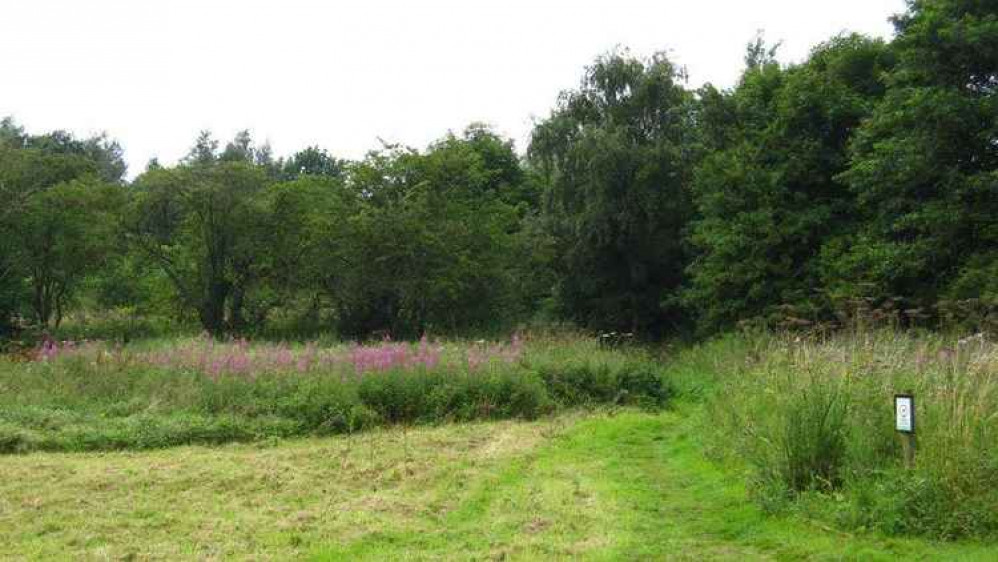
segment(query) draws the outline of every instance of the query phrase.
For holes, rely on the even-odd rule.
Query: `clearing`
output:
[[[216,447],[183,447],[150,452],[66,454],[44,453],[0,457],[0,559],[130,560],[229,559],[279,560],[297,558],[322,560],[391,559],[485,559],[846,560],[910,559],[998,560],[995,547],[844,534],[801,519],[766,517],[746,496],[744,475],[704,460],[687,415],[674,411],[651,413],[627,409],[590,414],[569,414],[532,422],[495,422],[361,433],[353,436]]]

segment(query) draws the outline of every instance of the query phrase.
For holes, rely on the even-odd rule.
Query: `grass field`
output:
[[[0,560],[558,559],[640,560],[998,560],[997,455],[998,345],[985,341],[883,331],[809,339],[777,334],[737,334],[682,348],[637,346],[609,349],[579,335],[518,336],[504,344],[472,341],[307,345],[192,339],[145,341],[122,347],[96,343],[43,348],[34,354],[0,360]],[[892,424],[891,394],[902,387],[920,397],[920,450],[914,467],[905,468]]]
[[[508,421],[449,425],[408,431],[380,430],[358,435],[210,448],[186,447],[147,452],[81,453],[40,453],[0,458],[0,557],[7,559],[118,560],[237,559],[278,560],[297,558],[321,560],[466,559],[867,560],[995,560],[998,548],[846,534],[803,519],[766,517],[746,496],[743,473],[736,467],[719,468],[703,458],[692,422],[696,408],[679,407],[682,411],[651,413],[627,409],[589,414],[567,414],[534,422]]]

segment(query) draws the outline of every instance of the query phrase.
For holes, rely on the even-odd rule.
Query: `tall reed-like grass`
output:
[[[834,506],[834,516],[848,525],[948,537],[998,535],[998,345],[982,334],[960,339],[885,330],[848,332],[821,339],[769,334],[745,335],[740,355],[716,366],[713,372],[715,388],[708,401],[709,420],[719,443],[730,445],[755,468],[757,496],[769,507],[804,506]],[[893,395],[902,391],[914,393],[917,407],[917,451],[914,469],[904,467],[901,440],[894,427]],[[731,348],[724,341],[700,347],[697,353],[709,356],[714,348]],[[810,501],[817,497],[835,497],[837,501]]]

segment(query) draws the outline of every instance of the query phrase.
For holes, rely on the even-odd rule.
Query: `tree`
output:
[[[588,68],[579,89],[561,93],[556,110],[534,129],[528,153],[532,166],[541,172],[548,183],[544,203],[546,222],[557,246],[557,294],[563,315],[588,327],[661,333],[682,323],[682,314],[671,302],[682,281],[685,258],[683,234],[692,213],[689,190],[692,168],[697,156],[692,94],[682,86],[683,74],[662,54],[643,62],[622,52],[602,56]]]
[[[300,151],[289,158],[280,162],[281,174],[284,179],[294,179],[304,175],[322,176],[338,178],[342,177],[347,162],[335,158],[323,149],[313,146]]]
[[[199,134],[190,150],[183,160],[184,164],[195,165],[207,165],[213,163],[218,157],[218,149],[219,143],[212,135],[210,131],[202,130]]]
[[[267,243],[256,256],[256,261],[271,293],[273,306],[294,314],[296,302],[305,302],[303,313],[297,320],[299,327],[310,332],[333,327],[324,323],[323,310],[328,310],[331,296],[339,294],[339,281],[346,276],[353,264],[347,261],[348,248],[356,242],[351,236],[349,219],[357,212],[358,195],[348,190],[340,178],[321,175],[305,175],[295,180],[276,183],[269,187],[265,195]]]
[[[510,276],[513,238],[520,226],[517,208],[503,200],[504,193],[520,193],[521,172],[511,144],[478,127],[460,137],[449,135],[422,152],[397,147],[374,153],[351,169],[347,188],[354,194],[355,211],[348,216],[342,231],[347,243],[337,245],[337,250],[330,253],[325,284],[337,315],[341,333],[359,337],[384,329],[397,336],[417,336],[429,330],[436,333],[500,328],[516,314],[513,280]]]
[[[152,169],[136,180],[138,193],[132,215],[135,219],[130,228],[132,238],[137,247],[156,263],[170,279],[178,296],[185,305],[195,310],[204,329],[213,334],[244,328],[243,314],[246,295],[257,278],[255,256],[266,235],[260,196],[268,182],[265,171],[250,162],[217,160],[214,156],[216,143],[203,132],[191,152],[190,163],[170,169]]]
[[[124,159],[124,151],[118,142],[110,138],[104,133],[84,139],[79,139],[67,132],[58,130],[50,133],[38,136],[31,136],[26,139],[25,147],[38,150],[46,154],[55,155],[75,156],[90,163],[94,167],[94,172],[100,180],[109,183],[122,183],[127,169]]]
[[[8,331],[12,315],[34,310],[35,320],[45,326],[55,317],[58,321],[63,307],[79,277],[98,263],[105,243],[99,238],[108,218],[94,197],[107,195],[107,184],[120,184],[125,169],[120,146],[103,135],[82,140],[60,131],[38,136],[29,135],[7,117],[0,124],[0,199],[5,203],[0,209],[0,333]],[[97,236],[92,247],[86,239],[74,239],[82,233]],[[88,255],[94,262],[79,261]],[[95,217],[86,217],[93,210]]]
[[[829,284],[842,294],[864,293],[877,297],[904,297],[916,305],[931,305],[941,298],[998,297],[998,251],[998,232],[993,218],[998,214],[998,3],[991,1],[947,0],[917,0],[910,3],[908,12],[896,18],[897,37],[893,45],[899,62],[887,78],[889,89],[883,101],[858,131],[852,143],[850,167],[842,176],[860,202],[863,224],[853,237],[827,254]]]
[[[20,251],[18,258],[27,275],[31,293],[31,304],[37,324],[44,329],[60,326],[67,303],[78,283],[89,273],[101,270],[114,248],[115,237],[118,232],[118,219],[124,200],[124,193],[120,186],[84,178],[57,185],[31,199],[19,220],[16,238]]]
[[[689,234],[696,253],[689,268],[690,279],[682,300],[698,314],[701,329],[716,331],[740,319],[762,315],[788,303],[821,315],[829,308],[823,292],[823,263],[818,257],[827,245],[838,245],[838,239],[856,229],[857,198],[836,178],[848,165],[847,145],[855,128],[869,115],[885,89],[881,77],[893,60],[885,43],[856,35],[841,35],[817,47],[805,63],[783,69],[772,57],[772,51],[758,42],[749,45],[748,66],[735,90],[725,94],[707,86],[701,93],[700,126],[707,154],[697,168],[694,190],[698,216]]]

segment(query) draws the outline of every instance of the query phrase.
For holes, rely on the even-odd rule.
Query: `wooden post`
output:
[[[916,440],[914,433],[900,432],[904,454],[905,466],[908,470],[914,468],[915,464]]]

